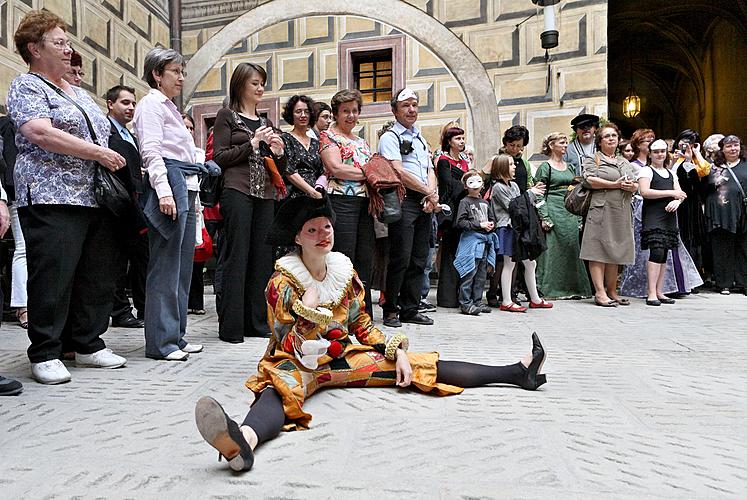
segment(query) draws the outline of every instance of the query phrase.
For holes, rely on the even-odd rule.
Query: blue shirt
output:
[[[119,133],[123,140],[127,141],[131,144],[137,149],[137,146],[131,134],[127,128],[122,125],[115,119],[110,117],[110,121]]]
[[[391,161],[400,161],[406,171],[418,178],[424,185],[428,185],[428,178],[429,170],[432,166],[429,155],[429,151],[428,144],[418,128],[413,126],[411,130],[406,129],[403,125],[397,122],[392,128],[381,136],[378,147],[379,154]],[[411,153],[403,156],[400,152],[400,141],[411,141],[413,149]]]

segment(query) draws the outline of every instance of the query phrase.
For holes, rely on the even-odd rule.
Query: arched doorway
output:
[[[460,38],[431,16],[400,0],[382,0],[354,3],[347,0],[270,0],[244,14],[226,26],[203,45],[188,62],[183,94],[186,102],[190,99],[200,81],[220,58],[236,43],[250,34],[284,21],[307,16],[330,15],[351,15],[363,17],[386,23],[407,34],[433,52],[449,70],[465,94],[469,128],[478,147],[476,153],[478,164],[485,162],[499,148],[499,117],[493,85],[481,62]]]

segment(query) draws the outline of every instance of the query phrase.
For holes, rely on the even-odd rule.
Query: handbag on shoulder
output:
[[[121,180],[111,171],[96,161],[93,183],[95,200],[102,207],[106,208],[112,212],[115,216],[120,217],[126,215],[132,205],[132,201],[129,193]],[[35,73],[31,73],[45,83],[62,97],[71,102],[82,114],[87,124],[92,141],[98,145],[98,140],[90,119],[84,109],[60,88]]]
[[[564,197],[564,204],[567,211],[575,215],[585,217],[588,213],[592,195],[592,191],[583,185],[584,177],[575,176]],[[599,154],[595,154],[595,163],[598,168],[600,161]]]

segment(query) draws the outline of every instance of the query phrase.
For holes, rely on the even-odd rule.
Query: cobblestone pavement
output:
[[[516,362],[530,347],[530,332],[538,331],[549,353],[545,368],[549,383],[534,393],[507,387],[472,388],[457,396],[441,398],[398,389],[338,389],[321,392],[310,399],[305,408],[314,415],[311,431],[287,433],[257,450],[254,470],[242,475],[233,474],[198,434],[193,419],[194,404],[201,395],[213,395],[234,417],[242,419],[252,398],[242,381],[253,372],[266,342],[253,338],[238,346],[219,342],[213,303],[208,301],[208,316],[190,316],[189,341],[205,344],[205,351],[183,363],[146,360],[141,330],[112,329],[104,336],[110,348],[128,357],[127,367],[118,370],[70,369],[74,380],[65,385],[46,387],[32,381],[25,353],[26,333],[14,324],[4,324],[0,333],[0,373],[23,380],[26,389],[21,396],[0,398],[0,498],[221,498],[376,499],[571,498],[744,498],[747,482],[747,296],[700,294],[680,300],[674,306],[648,307],[636,299],[631,307],[597,308],[588,301],[565,301],[550,310],[515,314],[498,312],[474,318],[439,309],[434,327],[406,326],[414,350],[439,350],[444,358],[500,364]]]

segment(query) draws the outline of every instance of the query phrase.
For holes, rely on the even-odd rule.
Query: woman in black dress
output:
[[[448,204],[451,209],[451,215],[439,219],[439,228],[442,232],[441,251],[437,297],[437,305],[441,307],[454,308],[458,307],[459,275],[454,266],[454,260],[461,232],[453,223],[461,199],[466,193],[461,178],[469,168],[467,161],[460,157],[465,145],[465,131],[461,128],[454,125],[445,130],[442,137],[441,154],[437,160],[436,166],[439,190],[439,203]]]
[[[713,260],[713,274],[716,285],[724,295],[728,295],[732,286],[746,290],[747,284],[747,196],[747,155],[742,147],[740,138],[734,135],[728,135],[719,142],[721,150],[716,154],[713,168],[705,181],[705,212],[706,228],[712,244]]]
[[[317,179],[322,175],[323,167],[320,155],[318,139],[308,134],[310,126],[316,123],[315,103],[312,99],[304,95],[294,95],[289,99],[284,108],[282,116],[286,123],[293,126],[292,131],[282,133],[287,159],[287,163],[284,175],[289,188],[288,199],[304,195],[317,199],[321,198],[321,193],[316,190],[314,186]]]
[[[667,143],[659,139],[649,146],[651,165],[640,168],[638,181],[640,192],[643,198],[641,244],[641,248],[650,250],[647,266],[648,297],[646,303],[651,306],[659,306],[663,303],[672,304],[675,300],[665,296],[663,290],[667,258],[669,251],[677,248],[679,243],[676,210],[687,196],[680,188],[677,177],[669,169],[670,160],[667,153]]]

